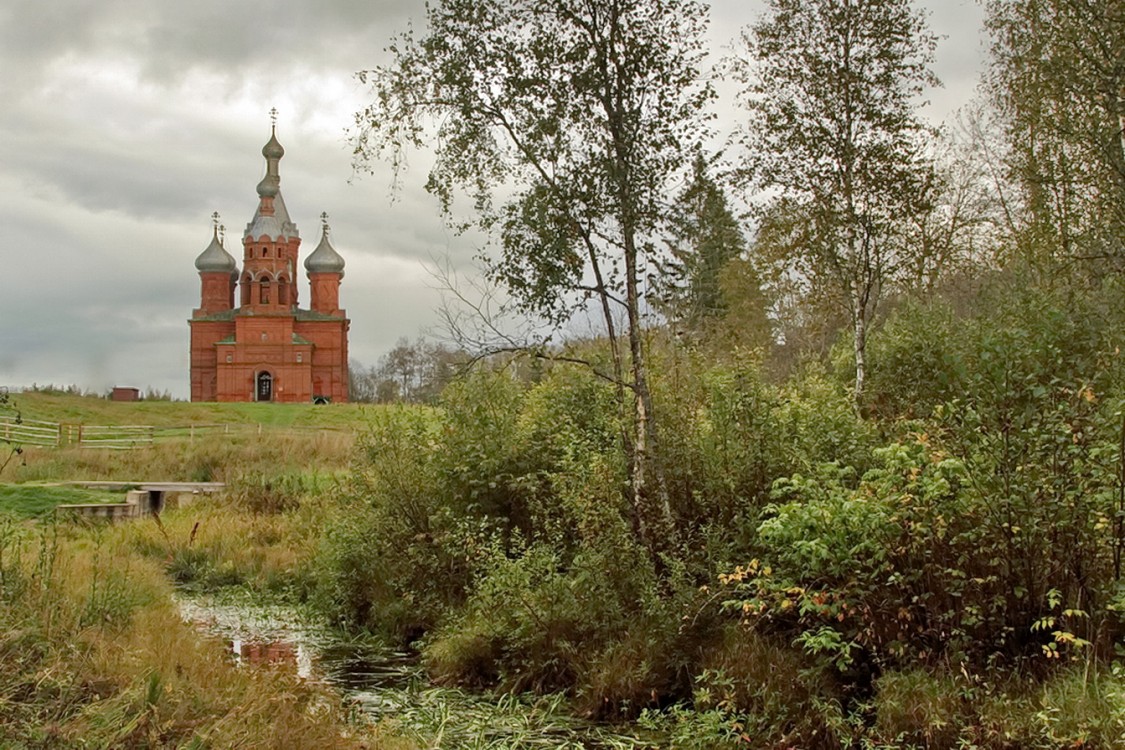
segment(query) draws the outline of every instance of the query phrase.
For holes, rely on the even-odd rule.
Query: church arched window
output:
[[[252,281],[251,276],[248,274],[243,276],[241,284],[241,305],[247,305],[251,304],[251,291]]]
[[[267,278],[263,278],[260,282],[260,303],[264,305],[270,303],[270,282]]]

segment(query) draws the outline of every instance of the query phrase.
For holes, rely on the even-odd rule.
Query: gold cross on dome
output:
[[[271,127],[276,127],[277,120],[278,114],[276,107],[273,107],[269,112],[271,119]]]

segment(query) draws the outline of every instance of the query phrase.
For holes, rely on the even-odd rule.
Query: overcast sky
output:
[[[188,394],[188,318],[199,301],[199,280],[192,262],[211,240],[211,212],[219,211],[227,227],[227,247],[241,261],[241,233],[257,207],[255,188],[265,169],[260,151],[269,136],[269,109],[277,107],[283,195],[303,238],[302,259],[319,242],[321,211],[329,213],[334,245],[348,263],[340,297],[351,318],[351,357],[371,365],[403,335],[412,338],[437,322],[438,294],[425,268],[434,257],[467,266],[476,248],[444,227],[435,200],[423,191],[425,156],[416,156],[393,203],[388,175],[353,175],[347,132],[366,95],[353,73],[381,63],[387,42],[409,22],[424,25],[424,0],[277,0],[267,3],[233,3],[228,0],[6,0],[0,7],[0,337],[0,387],[50,383],[103,390],[113,385],[151,386],[185,399]],[[935,68],[945,87],[929,93],[928,119],[939,123],[972,98],[983,59],[980,6],[973,0],[926,0],[933,31],[941,35]],[[761,11],[760,0],[713,0],[711,36],[716,58]],[[721,100],[720,124],[738,116]]]

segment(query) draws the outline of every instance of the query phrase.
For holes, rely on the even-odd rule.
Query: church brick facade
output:
[[[242,271],[221,240],[217,218],[211,243],[195,261],[201,281],[200,304],[189,321],[191,333],[191,401],[346,402],[348,395],[348,318],[339,305],[339,289],[345,263],[330,243],[326,215],[320,243],[303,263],[309,280],[311,302],[306,310],[298,305],[297,270],[301,240],[280,193],[279,162],[284,153],[273,132],[262,152],[266,160],[266,175],[258,185],[259,205],[244,233]]]

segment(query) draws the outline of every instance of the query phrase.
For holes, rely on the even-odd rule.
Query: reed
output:
[[[410,746],[382,729],[351,723],[336,694],[321,686],[301,681],[290,671],[280,667],[240,669],[233,666],[221,643],[201,636],[181,619],[160,561],[141,553],[134,538],[138,525],[118,527],[19,523],[9,518],[0,521],[0,746],[134,748],[146,747],[335,748],[402,748]]]

